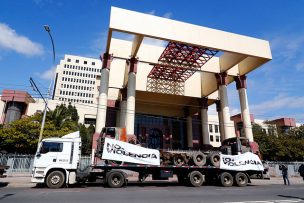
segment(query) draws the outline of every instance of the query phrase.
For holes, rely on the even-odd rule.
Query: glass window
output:
[[[76,63],[79,63],[79,60],[76,60]]]
[[[95,62],[92,62],[92,65],[95,65]]]
[[[66,60],[69,62],[71,62],[71,59],[69,58]]]
[[[87,61],[84,61],[84,64],[87,64]]]
[[[42,142],[42,145],[40,149],[40,153],[43,154],[50,152],[62,152],[63,148],[63,143],[51,142]]]
[[[215,125],[215,133],[218,133],[219,131],[219,125]]]
[[[216,136],[216,142],[220,142],[220,137],[218,136]]]
[[[213,142],[214,140],[213,135],[210,135],[210,141]]]
[[[209,124],[209,132],[213,132],[212,124]]]

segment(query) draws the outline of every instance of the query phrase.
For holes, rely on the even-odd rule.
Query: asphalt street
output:
[[[71,202],[75,203],[82,202],[103,202],[112,203],[116,202],[125,203],[155,202],[178,203],[190,202],[199,203],[203,202],[212,203],[279,203],[304,202],[304,184],[297,184],[289,186],[278,184],[261,185],[257,184],[252,184],[246,187],[231,187],[227,188],[218,186],[206,185],[197,188],[178,185],[176,182],[149,182],[147,183],[129,183],[127,187],[115,189],[111,188],[105,188],[100,184],[82,185],[74,186],[69,188],[55,189],[48,189],[44,187],[36,187],[31,185],[30,187],[23,186],[19,187],[10,187],[3,185],[0,189],[0,202],[20,202],[24,203],[35,202],[53,203],[66,202]]]

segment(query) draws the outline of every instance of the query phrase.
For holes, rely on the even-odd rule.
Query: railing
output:
[[[6,174],[9,175],[13,173],[30,173],[32,168],[34,157],[34,155],[26,155],[8,154],[4,154],[6,155],[1,155],[0,160],[0,164],[4,165],[8,165],[10,168],[8,169]]]
[[[298,170],[301,164],[304,164],[304,162],[265,162],[268,164],[269,168],[269,173],[271,177],[275,177],[283,175],[282,174],[281,170],[279,170],[279,165],[284,164],[288,167],[288,175],[294,177],[298,177],[301,175],[298,172]]]

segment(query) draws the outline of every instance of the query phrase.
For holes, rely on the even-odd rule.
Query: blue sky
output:
[[[269,119],[284,117],[293,117],[298,122],[304,123],[304,97],[303,92],[304,84],[303,80],[304,74],[304,1],[296,0],[257,0],[253,1],[239,0],[228,1],[224,0],[212,1],[194,0],[188,1],[166,0],[72,0],[0,0],[0,89],[17,89],[31,91],[28,78],[33,77],[42,91],[46,93],[49,82],[49,78],[52,66],[52,50],[49,37],[42,27],[48,23],[51,27],[56,49],[56,64],[66,54],[73,54],[98,58],[104,49],[110,10],[111,6],[142,12],[208,27],[264,39],[270,41],[273,56],[273,60],[248,75],[248,97],[251,111],[256,118]],[[235,85],[231,84],[229,88],[229,102],[232,115],[239,113],[239,100]]]

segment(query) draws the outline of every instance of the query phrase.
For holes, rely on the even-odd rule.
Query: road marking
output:
[[[223,202],[226,203],[293,203],[300,202],[304,202],[303,200],[299,199],[292,199],[288,200],[272,200],[256,201],[249,201],[233,202]]]

